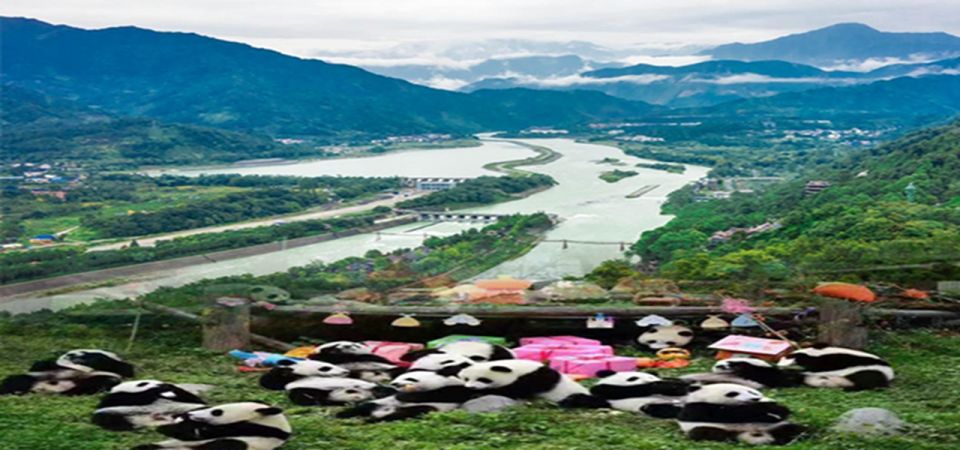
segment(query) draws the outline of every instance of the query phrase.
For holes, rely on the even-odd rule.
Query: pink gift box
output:
[[[602,345],[601,341],[573,336],[546,336],[544,337],[529,337],[521,338],[520,341],[521,346],[530,345],[590,345],[597,346]]]
[[[526,345],[512,349],[517,359],[524,359],[542,362],[549,360],[555,357],[570,356],[597,355],[613,355],[613,351],[612,347],[603,345],[556,346],[548,345]]]
[[[411,364],[400,359],[406,353],[423,349],[425,345],[417,343],[394,342],[386,341],[365,341],[364,344],[372,349],[373,354],[381,356],[402,367],[406,367]]]
[[[637,364],[636,358],[618,356],[602,355],[590,356],[592,355],[582,355],[580,356],[568,356],[551,358],[550,363],[550,367],[562,373],[567,374],[585,375],[591,377],[595,376],[600,370],[627,371],[636,370]]]

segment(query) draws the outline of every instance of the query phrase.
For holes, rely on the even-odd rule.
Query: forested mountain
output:
[[[709,113],[726,116],[742,114],[787,116],[792,117],[823,118],[855,115],[867,118],[887,117],[892,121],[915,121],[919,124],[928,123],[960,113],[960,76],[950,75],[905,77],[848,87],[822,88],[800,92],[784,93],[770,97],[749,99],[720,105],[704,110]]]
[[[0,160],[55,161],[73,160],[110,165],[135,163],[140,165],[161,164],[196,164],[258,158],[303,156],[312,153],[310,149],[297,146],[282,146],[265,137],[193,125],[170,124],[155,120],[132,117],[118,117],[38,93],[12,86],[3,86],[0,96]]]
[[[941,32],[933,33],[903,33],[883,32],[863,24],[853,23],[842,23],[807,32],[785,36],[773,40],[750,44],[736,43],[718,46],[701,52],[717,59],[733,59],[751,61],[776,59],[800,63],[827,66],[843,62],[862,61],[873,58],[909,59],[917,56],[929,59],[942,59],[960,55],[960,37]]]
[[[735,194],[732,199],[694,202],[694,190],[688,187],[672,195],[668,207],[677,216],[665,227],[644,233],[632,250],[649,261],[660,261],[663,274],[681,279],[721,279],[763,282],[806,274],[822,279],[845,277],[866,278],[877,275],[877,267],[917,264],[935,264],[928,267],[908,267],[884,271],[877,277],[887,281],[930,280],[929,270],[939,271],[950,276],[960,275],[960,267],[948,264],[960,261],[960,179],[960,121],[948,126],[921,131],[887,144],[811,168],[806,175],[758,194]],[[728,239],[707,243],[712,234],[736,227],[750,227],[770,221],[782,225],[779,229],[753,234],[737,233]],[[831,186],[816,195],[805,194],[804,185],[809,180],[826,180]]]
[[[355,67],[293,57],[267,50],[188,33],[159,32],[131,27],[86,30],[21,18],[2,18],[0,24],[2,31],[2,71],[4,81],[121,115],[149,117],[174,122],[260,132],[276,136],[299,135],[332,136],[407,134],[436,131],[462,133],[505,128],[521,128],[543,122],[534,112],[519,108],[507,114],[480,98],[461,93],[433,89],[373,74]],[[593,117],[618,108],[607,108],[608,97],[589,96],[597,104],[585,105]]]

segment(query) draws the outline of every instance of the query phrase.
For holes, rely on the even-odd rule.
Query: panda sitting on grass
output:
[[[756,445],[783,445],[795,441],[806,431],[805,427],[788,422],[790,411],[785,407],[764,396],[758,391],[739,384],[719,383],[705,386],[689,394],[684,405],[677,418],[681,430],[691,439],[698,441],[717,441],[740,442]]]
[[[475,391],[478,396],[496,395],[516,400],[543,399],[567,407],[602,407],[607,404],[604,400],[591,396],[586,388],[575,381],[551,368],[535,361],[514,359],[488,362],[473,365],[460,371],[458,376],[467,388]]]
[[[253,402],[240,402],[220,405],[188,412],[178,417],[174,423],[160,427],[156,430],[172,439],[156,443],[138,446],[135,450],[272,450],[283,445],[290,437],[292,429],[281,409],[264,404]]]
[[[403,370],[385,358],[373,353],[370,347],[360,343],[348,341],[336,341],[318,346],[308,358],[316,361],[320,361],[339,366],[350,371],[350,377],[376,383],[387,383]]]

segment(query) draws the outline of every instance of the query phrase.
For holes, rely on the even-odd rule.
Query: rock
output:
[[[461,409],[471,413],[485,413],[501,411],[519,404],[519,402],[510,398],[496,395],[486,395],[488,396],[479,397],[468,401],[461,406]]]
[[[848,411],[839,418],[832,428],[834,431],[857,434],[862,436],[891,435],[897,435],[901,433],[906,424],[894,413],[886,409],[869,407],[867,408],[859,408]]]

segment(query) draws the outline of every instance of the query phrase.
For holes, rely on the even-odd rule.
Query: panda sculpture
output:
[[[290,400],[297,405],[306,406],[336,406],[357,403],[394,394],[395,390],[368,381],[351,378],[331,377],[308,377],[286,384],[285,390]]]
[[[87,349],[69,351],[55,360],[43,360],[34,362],[26,374],[7,376],[0,384],[0,395],[35,393],[48,393],[66,395],[89,395],[105,391],[120,383],[124,377],[133,376],[134,371],[133,366],[119,358],[116,354],[101,350]]]
[[[346,377],[350,374],[349,370],[326,362],[310,360],[293,361],[289,360],[280,360],[270,371],[261,376],[259,382],[260,386],[270,390],[283,390],[286,385],[292,382],[309,377]]]
[[[195,394],[179,386],[155,380],[126,381],[113,387],[108,394],[101,400],[93,414],[92,423],[110,431],[130,431],[138,428],[159,426],[173,423],[176,416],[186,412],[207,407],[206,403]]]
[[[689,344],[694,338],[694,333],[690,328],[679,325],[657,325],[646,328],[637,339],[638,343],[652,350],[660,350],[673,347],[683,347]]]
[[[798,371],[782,369],[758,358],[730,358],[717,362],[713,367],[712,372],[686,375],[679,378],[703,384],[728,383],[740,384],[754,389],[773,388],[794,387],[803,385],[804,376]]]
[[[401,420],[417,417],[428,413],[452,411],[475,396],[474,391],[467,389],[459,378],[432,371],[420,370],[413,370],[399,376],[389,384],[399,392],[393,396],[367,402],[339,413],[337,418],[367,417],[370,422]]]
[[[597,374],[601,378],[590,390],[590,395],[606,403],[601,406],[629,412],[640,412],[658,418],[675,418],[681,410],[684,400],[689,393],[700,388],[690,382],[674,379],[662,379],[653,374],[645,372],[624,372],[602,371]]]
[[[308,358],[312,360],[325,362],[339,366],[350,371],[351,377],[377,383],[383,383],[387,382],[403,371],[398,366],[387,359],[373,353],[369,347],[360,343],[348,341],[336,341],[318,346]]]
[[[524,399],[542,399],[568,407],[603,407],[604,402],[591,396],[586,388],[568,377],[547,366],[535,361],[514,359],[486,362],[473,365],[460,371],[458,375],[466,387],[477,392],[478,396],[495,395],[517,400]]]
[[[474,362],[482,362],[502,360],[515,359],[514,353],[509,349],[503,346],[480,341],[472,341],[464,340],[446,344],[434,349],[427,349],[411,352],[404,355],[401,359],[408,362],[412,362],[427,355],[436,354],[442,354],[457,355],[465,357]]]
[[[472,360],[464,356],[454,354],[437,353],[424,356],[414,361],[408,371],[428,371],[439,372],[445,375],[455,375],[465,368],[475,364]]]
[[[186,412],[177,418],[174,423],[161,426],[156,430],[172,439],[152,444],[138,446],[133,450],[189,450],[193,449],[200,450],[228,449],[233,450],[272,450],[283,445],[291,435],[292,430],[287,419],[280,408],[254,402],[240,402],[220,405]]]
[[[888,387],[896,375],[890,364],[877,356],[866,352],[851,349],[821,345],[811,347],[798,350],[780,360],[778,365],[782,367],[798,367],[803,373],[803,383],[809,386],[816,387],[842,388],[848,391],[854,391],[874,389]]]
[[[788,421],[790,411],[754,389],[738,384],[719,383],[701,387],[688,395],[682,409],[677,417],[677,421],[682,431],[691,439],[698,441],[736,441],[756,445],[783,445],[794,441],[804,433],[806,428]]]

